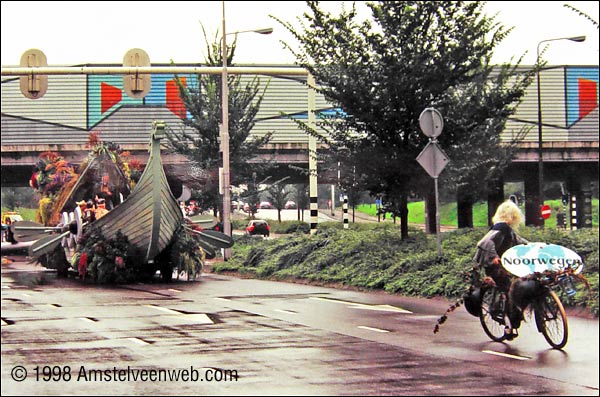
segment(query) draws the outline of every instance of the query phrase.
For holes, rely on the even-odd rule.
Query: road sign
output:
[[[551,208],[550,206],[545,204],[541,208],[541,215],[543,219],[547,219],[550,217],[551,213]]]
[[[428,143],[421,153],[420,153],[416,159],[419,163],[432,178],[437,178],[442,171],[450,160],[436,142],[432,142],[434,141]]]
[[[425,135],[431,138],[435,138],[441,134],[443,127],[443,119],[439,111],[433,108],[426,108],[421,114],[419,118],[419,124],[422,131]]]

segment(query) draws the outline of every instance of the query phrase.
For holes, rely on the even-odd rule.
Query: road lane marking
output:
[[[173,289],[171,288],[169,289],[168,290],[168,291],[177,292],[177,293],[181,292],[181,291],[177,289]]]
[[[83,321],[93,323],[98,322],[90,318],[86,317],[80,317],[79,319]]]
[[[354,304],[349,306],[350,308],[366,310],[380,311],[393,312],[401,313],[412,314],[412,312],[407,310],[390,305],[374,305],[360,304],[356,303]]]
[[[519,360],[527,360],[531,359],[531,357],[521,356],[504,353],[494,351],[490,350],[483,350],[482,352],[489,354],[496,355],[508,358]]]
[[[325,301],[334,303],[345,304],[350,308],[357,309],[379,311],[394,312],[401,313],[412,314],[412,312],[398,307],[386,304],[382,305],[372,305],[353,302],[336,299],[327,298],[321,297],[310,297],[307,299],[313,299]]]
[[[179,315],[183,314],[181,312],[158,306],[152,305],[144,305],[144,306],[158,310],[171,314],[175,315]]]
[[[149,345],[149,343],[141,339],[135,337],[127,338],[127,340],[136,343],[140,345]]]
[[[177,315],[167,317],[172,318],[180,322],[191,322],[203,324],[214,324],[213,320],[207,315],[202,313],[190,314],[186,314],[180,313]]]
[[[377,332],[383,333],[387,333],[390,332],[390,331],[382,329],[365,326],[358,326],[358,328],[372,331]]]
[[[274,311],[275,311],[288,314],[297,314],[296,312],[283,309],[274,309]]]
[[[230,302],[231,300],[226,298],[218,297],[213,298],[216,300],[220,300]]]

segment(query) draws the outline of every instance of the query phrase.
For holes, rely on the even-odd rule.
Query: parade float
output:
[[[29,248],[30,257],[47,268],[56,269],[60,275],[77,274],[81,279],[100,283],[121,283],[150,278],[159,270],[163,280],[170,281],[174,271],[187,274],[188,279],[199,276],[205,259],[215,257],[217,248],[229,248],[234,244],[231,237],[219,232],[204,229],[217,221],[209,219],[190,219],[185,217],[169,186],[160,155],[160,140],[165,137],[165,123],[154,121],[150,139],[148,162],[144,167],[113,143],[102,142],[95,133],[90,136],[90,154],[79,167],[72,166],[58,152],[43,152],[29,184],[40,194],[37,222],[16,222],[13,227],[15,238],[19,241],[36,240]]]

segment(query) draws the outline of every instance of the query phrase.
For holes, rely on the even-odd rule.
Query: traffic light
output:
[[[143,98],[148,94],[151,88],[151,74],[144,74],[132,73],[132,74],[123,74],[123,87],[128,96],[132,98]],[[135,48],[128,51],[125,55],[123,61],[123,65],[126,67],[138,67],[151,66],[148,54],[142,49]]]
[[[32,99],[39,99],[46,93],[48,86],[48,75],[30,74],[32,75],[20,76],[20,90],[25,97]],[[41,50],[35,49],[30,49],[23,53],[19,66],[28,68],[43,67],[47,66],[47,59],[45,55]]]

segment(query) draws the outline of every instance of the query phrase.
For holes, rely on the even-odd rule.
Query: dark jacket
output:
[[[502,257],[505,251],[516,245],[528,243],[527,241],[516,234],[510,226],[504,222],[500,222],[493,225],[489,232],[477,243],[477,250],[473,259],[480,267],[484,268],[492,266],[492,262],[495,257]]]

